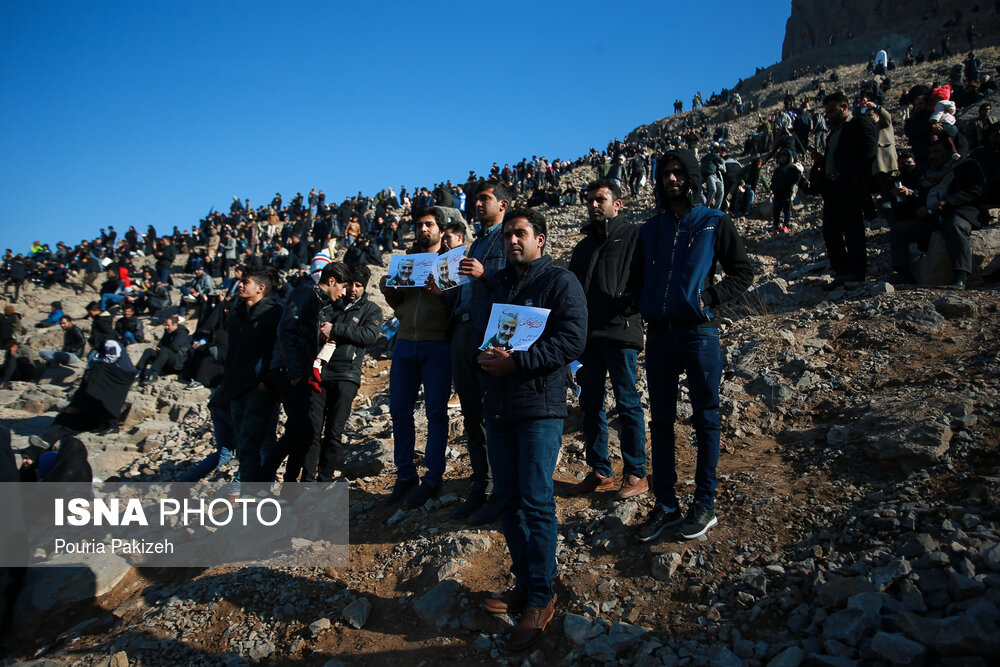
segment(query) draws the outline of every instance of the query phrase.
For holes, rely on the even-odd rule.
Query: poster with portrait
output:
[[[438,257],[437,253],[416,253],[418,254],[392,255],[389,263],[386,286],[391,287],[424,287],[427,277],[432,274]]]
[[[550,310],[541,308],[506,304],[493,304],[483,344],[480,349],[485,350],[491,347],[514,351],[527,351],[543,332]]]
[[[459,274],[459,265],[468,246],[462,245],[437,256],[432,274],[439,288],[444,291],[471,282],[470,276]]]

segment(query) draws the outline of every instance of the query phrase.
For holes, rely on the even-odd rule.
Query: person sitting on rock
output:
[[[140,384],[145,385],[153,381],[165,372],[176,373],[182,369],[187,358],[191,347],[191,337],[189,331],[181,324],[179,315],[168,315],[164,322],[165,331],[156,347],[145,350],[139,360],[138,369],[140,373]]]
[[[116,340],[107,340],[84,375],[81,385],[75,393],[68,406],[61,411],[54,421],[55,425],[78,431],[92,431],[117,428],[129,390],[136,376],[136,369],[124,348]]]
[[[79,363],[84,355],[86,343],[86,338],[81,329],[75,325],[72,318],[64,314],[59,323],[64,332],[62,348],[58,351],[44,350],[39,350],[39,356],[50,365],[69,364]]]
[[[971,231],[980,227],[989,218],[985,207],[985,178],[979,164],[957,153],[952,142],[946,138],[939,138],[931,143],[928,153],[929,168],[922,178],[920,190],[915,192],[903,186],[894,190],[897,197],[917,197],[924,205],[916,210],[916,219],[900,221],[890,227],[890,243],[895,282],[913,283],[909,244],[915,241],[921,246],[926,246],[933,232],[939,231],[943,236],[955,278],[947,289],[964,290],[972,270]]]
[[[135,308],[134,304],[126,303],[122,307],[123,313],[122,317],[114,324],[114,329],[117,339],[126,346],[132,344],[145,342],[142,322],[136,316]]]

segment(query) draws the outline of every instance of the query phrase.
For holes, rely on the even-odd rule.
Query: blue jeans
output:
[[[710,175],[705,178],[705,193],[706,205],[714,209],[718,209],[721,205],[724,198],[724,184],[722,178],[717,175]]]
[[[101,310],[106,310],[109,304],[119,304],[124,298],[124,296],[120,294],[110,293],[106,293],[102,295],[100,304]]]
[[[722,369],[722,358],[717,328],[690,328],[671,332],[648,331],[646,346],[646,364],[651,413],[650,428],[652,456],[653,490],[657,502],[667,508],[678,507],[674,487],[676,483],[674,427],[677,414],[678,384],[681,373],[686,371],[697,445],[697,457],[694,500],[714,508],[714,495],[717,482],[716,469],[719,456],[720,438],[719,391]]]
[[[552,583],[556,573],[556,545],[558,525],[555,509],[553,475],[561,444],[563,421],[560,417],[500,423],[487,418],[487,448],[495,484],[493,497],[501,516],[501,526],[512,561],[511,571],[515,577],[517,586],[526,592],[528,605],[542,607],[548,605],[553,596]]]
[[[586,445],[586,463],[602,476],[609,477],[613,474],[608,452],[608,431],[605,406],[606,378],[610,376],[612,391],[616,399],[621,427],[621,453],[623,461],[623,477],[634,475],[641,478],[646,476],[645,461],[645,421],[637,385],[637,351],[611,341],[591,340],[579,360],[582,365],[575,376],[581,389],[580,404],[583,414],[583,429]]]
[[[423,481],[432,487],[442,485],[445,463],[445,453],[448,431],[447,403],[451,390],[451,353],[449,344],[444,341],[412,341],[399,339],[396,343],[390,370],[390,405],[394,442],[394,458],[399,482],[418,478],[414,457],[416,434],[413,414],[419,389],[423,384],[428,430],[425,449],[425,463],[428,469]]]
[[[188,482],[195,482],[202,479],[215,470],[229,462],[235,454],[236,436],[230,411],[222,408],[210,407],[210,414],[212,418],[213,428],[216,445],[216,452],[211,453],[184,476],[181,481]],[[239,472],[237,471],[230,489],[234,493],[239,493]]]

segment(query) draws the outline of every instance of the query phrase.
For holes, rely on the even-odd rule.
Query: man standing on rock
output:
[[[643,344],[643,331],[639,313],[627,288],[640,227],[627,222],[623,210],[622,192],[611,180],[599,180],[588,185],[587,206],[589,222],[583,229],[585,236],[572,251],[569,269],[579,280],[587,297],[588,320],[587,343],[576,378],[581,390],[580,396],[587,461],[592,470],[583,480],[569,489],[571,495],[614,490],[613,472],[608,454],[608,428],[605,407],[606,379],[609,375],[621,424],[622,485],[616,497],[622,499],[645,493],[648,489],[645,465],[645,421],[637,384],[637,358]]]
[[[489,613],[524,613],[509,637],[508,648],[522,651],[539,637],[554,614],[555,596],[551,585],[556,573],[556,541],[558,528],[552,478],[561,445],[569,364],[583,353],[586,344],[587,322],[586,298],[578,281],[571,273],[555,266],[550,256],[543,254],[547,230],[545,218],[536,210],[515,208],[504,215],[503,231],[508,266],[490,280],[490,302],[550,309],[542,334],[526,351],[509,351],[492,347],[480,352],[476,360],[483,372],[484,402],[488,451],[495,482],[495,501],[500,511],[501,527],[510,553],[515,587],[483,604]]]
[[[496,521],[499,515],[494,502],[487,502],[493,490],[493,481],[486,446],[482,390],[478,365],[474,361],[488,323],[490,308],[486,286],[488,279],[498,274],[507,265],[502,230],[503,217],[514,198],[509,188],[501,182],[482,182],[474,195],[475,216],[482,226],[483,234],[473,242],[465,258],[460,262],[460,273],[474,278],[471,282],[461,286],[452,316],[453,325],[450,334],[453,381],[460,401],[472,475],[470,492],[465,501],[450,512],[454,519],[467,519],[471,525],[482,525]]]
[[[866,197],[870,197],[869,185],[872,174],[876,145],[876,127],[867,117],[851,113],[847,97],[841,91],[826,95],[823,101],[825,115],[830,124],[825,153],[812,149],[814,163],[810,175],[810,182],[824,197],[822,230],[828,258],[835,279],[825,287],[831,289],[852,281],[864,281],[866,277],[867,261],[864,215]]]
[[[679,534],[687,539],[699,537],[717,524],[714,503],[720,445],[719,393],[722,371],[722,359],[717,326],[712,309],[741,295],[753,281],[753,270],[736,227],[728,215],[699,204],[700,169],[694,154],[686,150],[671,150],[658,163],[653,190],[660,213],[643,224],[631,276],[632,292],[639,294],[639,310],[647,322],[646,367],[649,392],[654,507],[636,533],[640,541],[652,541],[668,528],[680,525]],[[675,493],[675,427],[680,374],[687,375],[698,452],[693,502],[684,518]],[[721,265],[726,275],[720,283],[713,283],[717,265]]]
[[[427,286],[397,287],[388,285],[387,276],[381,280],[380,290],[400,323],[390,370],[390,406],[394,443],[394,459],[397,470],[397,477],[392,491],[384,502],[387,507],[404,500],[412,507],[418,507],[440,494],[445,466],[445,454],[448,432],[447,404],[451,387],[451,353],[446,339],[447,314],[443,299],[436,293],[433,278],[429,276]],[[441,253],[443,246],[441,236],[448,219],[443,210],[434,206],[414,211],[413,215],[416,238],[415,251],[421,253]],[[414,461],[416,438],[414,414],[419,390],[423,386],[427,428],[427,436],[424,456],[427,472],[421,482]]]

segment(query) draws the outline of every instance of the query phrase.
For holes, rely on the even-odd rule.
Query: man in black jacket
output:
[[[876,145],[874,124],[864,116],[854,116],[850,111],[847,97],[841,91],[826,96],[823,101],[826,117],[830,124],[825,154],[812,149],[814,162],[809,181],[822,193],[824,200],[822,232],[834,280],[826,286],[830,289],[850,281],[862,281],[866,278],[867,258],[864,217],[865,197],[870,198],[868,182],[872,173]]]
[[[324,431],[316,430],[312,444],[306,456],[305,469],[316,469],[316,481],[332,482],[336,451],[340,445],[346,422],[359,387],[366,348],[375,344],[380,332],[382,317],[381,309],[371,301],[365,291],[371,276],[371,270],[363,264],[350,267],[351,275],[345,296],[333,304],[330,319],[321,325],[321,329],[336,346],[331,358],[322,366],[321,377],[325,396],[324,417]]]
[[[627,287],[640,227],[627,222],[624,215],[621,189],[612,180],[605,179],[588,184],[587,207],[589,222],[582,230],[586,235],[573,250],[568,269],[577,276],[587,297],[588,315],[588,340],[576,376],[579,385],[587,463],[593,469],[582,481],[568,490],[573,495],[614,490],[614,477],[608,454],[608,431],[605,407],[605,383],[609,375],[621,423],[622,484],[617,496],[621,499],[645,493],[648,489],[645,465],[645,421],[637,384],[637,355],[643,344],[642,322]]]
[[[59,321],[59,325],[63,330],[63,345],[59,351],[39,350],[39,356],[51,365],[59,364],[78,363],[85,354],[86,338],[81,329],[75,325],[72,318],[65,314]]]
[[[104,342],[115,337],[112,327],[112,319],[110,315],[102,310],[100,303],[96,301],[91,301],[86,307],[87,312],[92,321],[90,334],[88,341],[92,350],[99,352],[103,350]]]
[[[277,286],[277,276],[272,268],[243,272],[238,288],[239,303],[229,318],[227,325],[227,349],[222,383],[211,399],[211,407],[229,411],[231,419],[241,482],[262,482],[271,481],[262,473],[261,444],[274,435],[277,419],[277,401],[268,393],[260,390],[258,386],[269,372],[282,309],[271,297]]]
[[[126,302],[122,307],[122,316],[114,325],[114,330],[117,335],[118,340],[125,346],[132,344],[141,343],[145,342],[142,321],[138,319],[135,313],[135,305]]]
[[[498,597],[485,601],[484,608],[491,613],[524,612],[507,643],[510,650],[522,650],[538,638],[555,613],[552,581],[556,572],[555,550],[558,525],[556,517],[552,478],[561,444],[569,364],[583,353],[587,334],[587,301],[578,280],[568,271],[555,267],[550,256],[542,254],[547,233],[545,217],[535,210],[516,208],[505,213],[503,230],[508,264],[490,283],[491,303],[550,309],[542,335],[526,350],[516,352],[490,347],[476,357],[483,375],[487,445],[495,486],[495,500],[500,512],[501,526],[511,557],[515,586]]]
[[[270,374],[267,384],[270,391],[279,397],[286,414],[285,432],[265,463],[265,479],[256,481],[269,481],[284,459],[288,457],[284,481],[300,480],[304,482],[315,481],[315,468],[306,465],[305,456],[317,432],[321,430],[325,401],[320,381],[318,355],[327,338],[320,325],[331,320],[333,303],[344,295],[351,276],[350,270],[342,262],[330,262],[323,269],[316,284],[310,280],[296,288],[287,298],[278,328]]]
[[[909,244],[915,241],[925,246],[934,230],[942,233],[952,265],[954,279],[947,289],[964,290],[972,270],[971,231],[979,228],[988,217],[985,205],[985,179],[980,164],[955,152],[949,139],[939,139],[931,143],[928,153],[929,170],[922,177],[920,190],[915,192],[904,187],[897,189],[897,196],[917,198],[923,205],[916,209],[916,219],[898,222],[890,227],[890,238],[893,266],[900,281],[911,282]]]
[[[165,331],[157,346],[144,351],[137,366],[141,376],[140,384],[147,384],[155,380],[161,373],[166,372],[174,373],[180,371],[187,359],[191,346],[191,339],[190,332],[179,321],[179,315],[168,315],[163,322]]]

